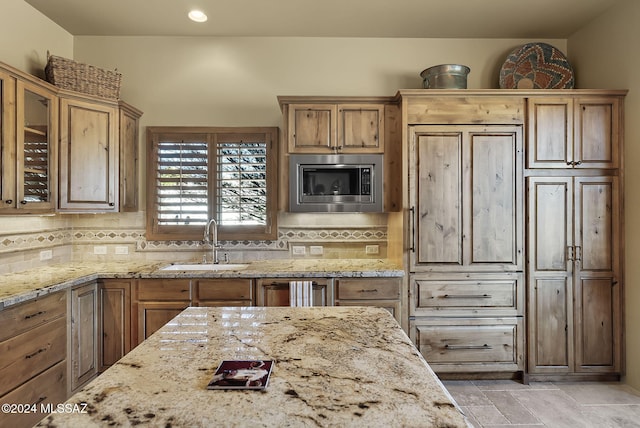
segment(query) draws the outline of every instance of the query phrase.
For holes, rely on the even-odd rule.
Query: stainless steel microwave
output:
[[[382,190],[383,176],[383,154],[336,154],[332,155],[312,154],[292,154],[290,158],[290,168],[289,199],[291,212],[383,212],[383,194]]]

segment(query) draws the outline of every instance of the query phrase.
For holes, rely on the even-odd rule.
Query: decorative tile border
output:
[[[124,229],[98,230],[91,228],[73,228],[27,233],[0,235],[0,253],[29,250],[57,246],[79,244],[136,244],[136,251],[191,251],[203,249],[203,243],[199,241],[146,241],[144,229]],[[352,243],[363,242],[384,242],[388,239],[386,227],[377,227],[367,226],[362,228],[352,227],[337,228],[315,227],[290,227],[280,228],[278,232],[278,239],[274,241],[222,241],[221,244],[228,249],[247,250],[287,250],[290,242],[321,242],[332,243],[348,242]]]

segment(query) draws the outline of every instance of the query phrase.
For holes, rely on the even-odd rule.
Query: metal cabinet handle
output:
[[[47,312],[45,311],[40,311],[32,314],[26,315],[25,315],[24,319],[29,319],[33,318],[37,316],[43,315]]]
[[[569,261],[573,261],[574,259],[574,247],[570,246],[568,246],[567,249],[567,260]]]
[[[451,298],[456,299],[454,298],[467,299],[486,298],[490,298],[493,296],[489,294],[479,294],[473,295],[475,294],[463,295],[465,294],[455,295],[446,294],[442,296],[444,297],[442,298]]]
[[[47,351],[47,349],[46,348],[42,348],[40,349],[39,349],[33,353],[25,356],[25,359],[29,359],[32,358],[41,353]]]
[[[415,229],[415,208],[413,205],[409,210],[411,214],[410,213],[411,221],[411,235],[412,239],[410,248],[408,249],[412,252],[415,253],[416,248],[415,247],[415,234],[416,236]]]
[[[475,350],[479,349],[484,350],[488,350],[492,349],[492,347],[486,344],[482,345],[451,345],[445,344],[444,348],[446,349],[453,350]]]

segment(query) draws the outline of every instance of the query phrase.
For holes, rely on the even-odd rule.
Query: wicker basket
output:
[[[121,81],[122,75],[116,71],[105,70],[94,66],[77,62],[76,61],[53,55],[49,55],[47,64],[45,68],[45,75],[48,82],[62,89],[67,89],[100,97],[115,100],[119,99]]]

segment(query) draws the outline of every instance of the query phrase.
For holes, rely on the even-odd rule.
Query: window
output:
[[[147,207],[147,239],[168,240],[202,240],[205,226],[211,217],[218,221],[219,240],[264,240],[276,238],[277,180],[277,128],[257,128],[147,127],[148,152]]]

